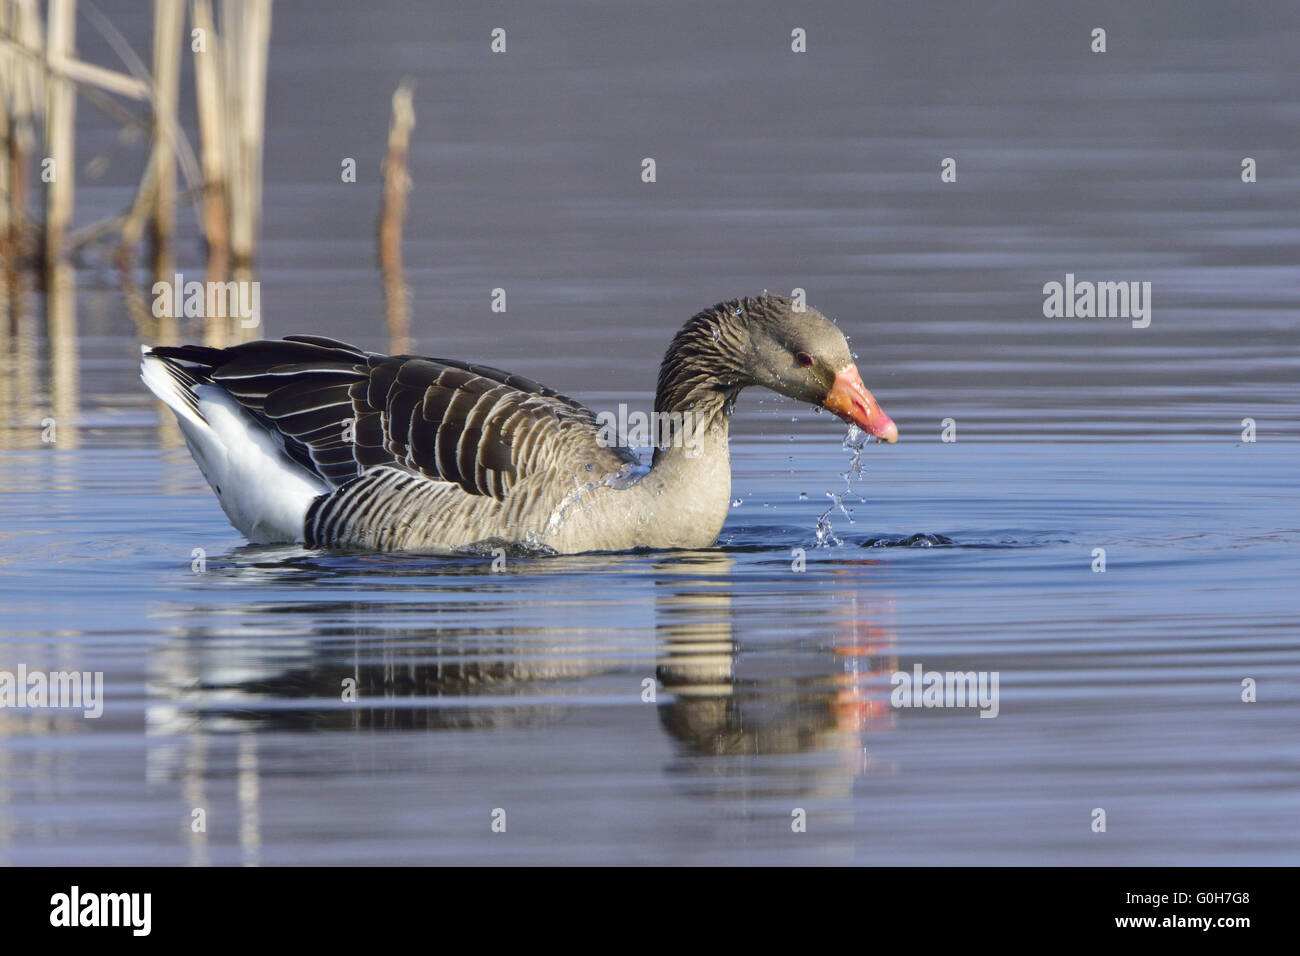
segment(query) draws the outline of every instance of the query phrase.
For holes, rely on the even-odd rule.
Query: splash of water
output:
[[[841,446],[851,453],[848,469],[840,474],[846,483],[842,492],[826,492],[831,503],[818,519],[815,530],[817,547],[839,546],[844,543],[834,532],[830,516],[837,511],[845,516],[850,524],[854,523],[851,504],[866,503],[866,499],[852,488],[854,482],[862,479],[864,465],[862,455],[870,437],[851,423]]]

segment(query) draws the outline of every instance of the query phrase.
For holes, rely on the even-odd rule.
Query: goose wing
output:
[[[378,465],[401,465],[431,480],[454,483],[468,493],[504,500],[518,483],[538,472],[606,475],[639,461],[628,449],[601,445],[594,415],[583,405],[529,379],[486,366],[446,359],[371,353],[325,337],[299,335],[276,341],[248,342],[225,349],[188,346],[154,348],[152,353],[180,365],[190,376],[222,387],[281,439],[289,456],[336,488]]]

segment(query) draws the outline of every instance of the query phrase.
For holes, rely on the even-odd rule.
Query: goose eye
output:
[[[797,353],[795,357],[797,362],[800,366],[807,367],[811,366],[813,363],[813,358],[809,353],[801,351]]]

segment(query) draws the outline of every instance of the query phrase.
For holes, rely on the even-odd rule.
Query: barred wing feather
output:
[[[489,367],[452,360],[376,354],[321,336],[292,336],[283,340],[250,342],[224,349],[189,346],[154,348],[151,353],[181,366],[189,376],[219,385],[280,439],[291,458],[337,488],[379,465],[400,465],[430,480],[456,484],[468,494],[505,500],[528,475],[540,472],[586,474],[596,478],[619,471],[638,460],[628,450],[600,445],[594,415],[579,403],[526,378]]]

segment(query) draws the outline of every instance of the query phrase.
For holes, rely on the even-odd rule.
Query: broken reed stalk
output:
[[[7,265],[12,262],[14,245],[13,241],[15,230],[11,220],[12,198],[10,180],[11,167],[8,159],[12,136],[10,120],[11,111],[9,98],[6,94],[4,103],[0,104],[0,144],[3,148],[0,158],[0,260]],[[11,75],[12,57],[6,50],[0,57],[0,90],[10,91],[13,82]],[[8,10],[0,4],[0,38],[8,34]],[[0,309],[5,306],[0,302]]]
[[[177,113],[184,7],[178,0],[155,0],[154,7],[152,56],[153,68],[153,87],[152,162],[154,169],[151,230],[154,274],[160,278],[172,273],[174,264],[172,250],[175,221]]]
[[[11,149],[12,135],[11,116],[13,112],[13,90],[15,81],[16,55],[7,45],[0,48],[0,91],[3,95],[0,99],[0,260],[7,266],[12,262],[13,250],[14,227],[11,218],[12,200],[9,157]],[[12,17],[17,15],[16,9],[0,2],[0,41],[9,39],[13,33],[11,22]],[[0,294],[0,310],[7,309],[7,295]],[[0,314],[0,320],[6,319],[6,314]]]
[[[146,226],[149,211],[153,206],[153,198],[156,168],[153,154],[151,153],[139,188],[131,208],[125,216],[122,227],[121,236],[116,255],[116,263],[123,276],[127,278],[134,265],[134,253]]]
[[[47,154],[53,162],[53,178],[47,187],[45,259],[47,277],[53,275],[54,269],[62,257],[64,237],[72,215],[75,182],[74,129],[76,104],[74,83],[64,76],[49,72],[46,85],[47,97],[45,115]],[[75,43],[76,0],[49,0],[46,50],[47,63],[73,59]]]
[[[222,45],[228,130],[233,130],[227,167],[230,173],[230,245],[235,269],[247,269],[254,260],[260,218],[266,70],[271,22],[271,0],[223,0],[222,7],[225,41]]]
[[[0,39],[4,40],[4,73],[0,88],[0,107],[6,114],[6,136],[0,162],[5,168],[6,189],[4,198],[7,230],[0,233],[0,257],[7,263],[11,276],[16,272],[18,260],[27,256],[31,231],[27,218],[30,159],[35,144],[34,117],[41,108],[43,96],[41,24],[37,0],[12,0],[4,6],[7,15],[0,30]]]
[[[394,93],[387,154],[384,164],[383,204],[379,226],[379,250],[391,351],[401,353],[409,350],[409,291],[404,281],[401,242],[406,209],[406,196],[411,184],[407,162],[410,134],[415,124],[411,83],[404,81]]]
[[[229,212],[226,173],[227,146],[221,99],[222,81],[220,45],[223,41],[217,37],[210,0],[191,0],[191,23],[205,38],[203,49],[194,49],[194,63],[202,181],[202,220],[208,254],[207,277],[209,281],[224,281],[229,267]]]

